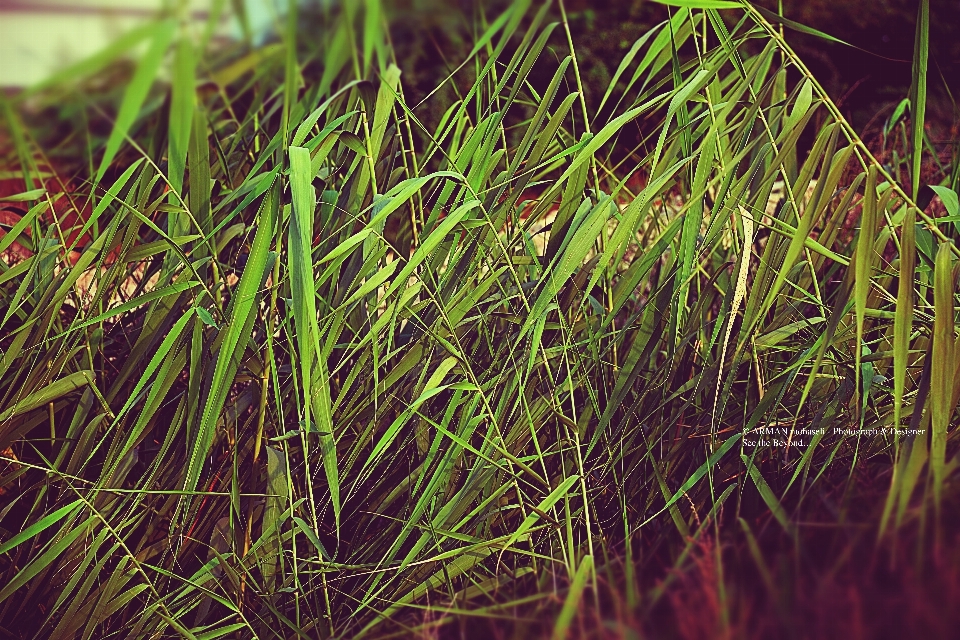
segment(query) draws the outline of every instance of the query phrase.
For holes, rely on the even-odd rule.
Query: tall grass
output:
[[[683,566],[708,560],[720,614],[709,633],[731,635],[737,615],[724,571],[723,540],[746,544],[766,585],[776,587],[759,536],[804,549],[807,519],[824,516],[837,526],[866,517],[880,545],[914,523],[942,533],[941,504],[954,498],[955,413],[960,387],[955,355],[956,195],[948,218],[932,218],[919,207],[929,11],[921,3],[911,107],[890,131],[909,140],[906,156],[882,166],[788,45],[775,15],[739,2],[672,0],[669,19],[633,44],[591,115],[562,1],[559,22],[549,22],[550,7],[517,0],[497,16],[478,15],[473,49],[446,80],[458,95],[437,123],[421,121],[422,106],[408,101],[379,0],[318,12],[319,28],[292,6],[275,44],[212,50],[174,18],[150,24],[101,57],[3,105],[16,177],[24,181],[24,216],[0,241],[27,249],[22,260],[0,267],[0,451],[4,451],[0,521],[0,630],[10,637],[376,637],[422,633],[450,624],[507,624],[563,638],[595,614],[646,625]],[[144,42],[128,83],[97,96],[63,83]],[[856,502],[862,477],[878,478],[875,463],[893,471],[885,501]],[[78,175],[54,175],[55,156],[75,158]],[[644,143],[625,152],[620,141],[639,126]],[[75,213],[64,223],[63,198]],[[169,81],[155,81],[168,61]]]

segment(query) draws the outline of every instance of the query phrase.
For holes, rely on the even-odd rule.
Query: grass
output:
[[[635,43],[600,96],[602,117],[590,114],[565,8],[514,1],[498,14],[472,16],[473,49],[444,82],[458,97],[436,122],[420,119],[433,96],[407,101],[383,6],[371,0],[303,15],[292,6],[274,43],[207,48],[188,24],[165,18],[123,39],[106,55],[4,102],[6,179],[21,183],[3,202],[18,212],[0,247],[20,249],[0,269],[0,490],[0,633],[10,637],[372,637],[513,632],[562,637],[652,633],[674,637],[753,637],[777,629],[813,636],[838,598],[813,585],[860,585],[877,571],[892,572],[906,602],[948,600],[956,584],[956,409],[960,386],[956,362],[956,170],[940,166],[936,191],[951,215],[937,218],[922,206],[929,7],[920,3],[910,107],[888,126],[892,160],[881,164],[789,46],[774,15],[740,2],[671,0],[670,19]],[[135,68],[110,71],[110,59],[140,43]],[[77,76],[125,72],[128,81],[77,85]],[[951,617],[911,621],[932,635]],[[619,141],[642,130],[642,145],[625,151]]]

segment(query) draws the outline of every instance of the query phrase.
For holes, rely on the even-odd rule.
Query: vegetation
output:
[[[517,2],[470,16],[470,50],[433,94],[408,102],[384,7],[369,1],[289,11],[275,42],[209,47],[210,31],[171,17],[127,35],[105,54],[4,102],[4,179],[22,182],[2,203],[13,216],[0,245],[11,256],[0,268],[0,633],[13,638],[187,637],[372,637],[528,633],[536,636],[807,637],[902,627],[929,636],[949,634],[958,590],[956,452],[960,344],[955,330],[959,162],[937,158],[924,134],[930,13],[927,0],[919,4],[911,95],[886,122],[882,165],[785,40],[784,28],[804,29],[760,7],[723,0],[669,0],[670,18],[636,40],[605,87],[585,82],[564,7]],[[112,62],[142,44],[135,68]],[[867,618],[860,594],[886,609]],[[860,623],[833,616],[859,606]]]

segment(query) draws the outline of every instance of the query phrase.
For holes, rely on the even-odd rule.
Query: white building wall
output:
[[[165,4],[185,2],[184,9],[196,20],[203,21],[214,0],[0,0],[0,88],[25,87],[41,81],[57,71],[96,53],[108,45],[117,36],[155,16]],[[269,5],[275,0],[245,0],[252,29],[262,31],[269,27],[277,11]],[[231,0],[224,2],[225,19],[220,22],[219,35],[240,35],[239,24],[230,16]]]

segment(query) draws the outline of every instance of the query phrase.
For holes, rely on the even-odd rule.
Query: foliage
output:
[[[934,219],[918,207],[926,70],[927,2],[920,12],[910,108],[892,130],[909,143],[894,167],[879,164],[764,12],[735,2],[671,0],[671,19],[643,35],[625,55],[592,117],[567,23],[547,23],[547,10],[520,0],[478,27],[471,51],[447,81],[458,95],[431,129],[404,98],[403,61],[394,59],[380,3],[321,9],[322,30],[307,30],[291,10],[277,43],[209,52],[185,25],[165,19],[130,36],[110,53],[147,42],[128,84],[97,97],[53,83],[5,103],[5,120],[29,208],[0,244],[21,243],[27,255],[0,273],[0,451],[5,451],[0,518],[0,623],[9,637],[364,637],[414,633],[473,617],[522,625],[537,609],[553,612],[546,631],[563,638],[583,607],[606,608],[612,591],[627,610],[653,616],[669,584],[650,578],[664,566],[681,568],[703,548],[721,605],[717,633],[730,634],[720,540],[748,541],[762,576],[771,580],[755,530],[801,547],[808,518],[872,517],[883,540],[924,521],[940,544],[956,459],[955,259],[960,212]],[[875,461],[894,472],[885,503],[852,500]],[[45,180],[57,156],[83,158],[82,175]],[[654,133],[628,154],[613,152],[634,127],[653,122]],[[50,213],[69,198],[79,231]],[[58,123],[94,122],[65,138],[53,136]],[[535,89],[529,74],[552,64],[550,84]],[[61,82],[107,64],[107,57],[66,73]],[[154,82],[165,58],[172,60],[170,82]],[[60,110],[56,119],[29,117],[44,108]],[[117,104],[105,131],[95,124]]]

